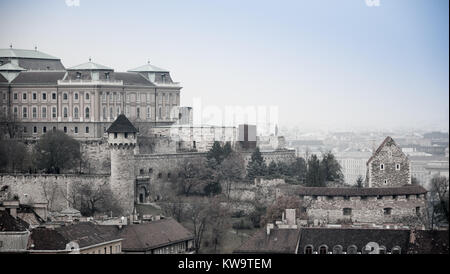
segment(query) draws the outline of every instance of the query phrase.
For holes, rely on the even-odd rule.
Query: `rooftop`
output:
[[[168,70],[154,66],[149,63],[148,63],[144,65],[127,71],[131,72],[169,72]]]
[[[137,132],[137,130],[134,126],[128,119],[124,114],[120,114],[117,118],[111,125],[108,129],[107,132],[110,133],[133,133]]]
[[[10,62],[5,64],[1,66],[0,67],[0,71],[25,71],[26,69],[19,66],[11,63],[12,62]]]
[[[73,67],[67,68],[67,70],[113,70],[113,69],[90,61]]]
[[[122,248],[125,251],[145,251],[175,243],[194,239],[193,238],[193,234],[172,218],[168,218],[147,223],[124,226],[120,231],[120,235],[123,239]]]
[[[284,253],[295,254],[300,234],[300,229],[286,229],[272,228],[268,236],[265,228],[258,231],[248,240],[236,250],[235,249],[234,253]]]
[[[364,187],[360,188],[356,187],[343,187],[339,188],[325,187],[305,187],[290,185],[279,186],[280,189],[287,190],[294,194],[298,195],[309,196],[380,196],[403,195],[411,195],[424,194],[428,192],[421,186],[415,185],[409,185],[400,187],[368,188]]]
[[[7,48],[9,49],[0,49],[0,58],[21,58],[40,59],[44,59],[59,60],[59,58],[49,55],[40,51],[35,50],[17,49],[11,48]]]

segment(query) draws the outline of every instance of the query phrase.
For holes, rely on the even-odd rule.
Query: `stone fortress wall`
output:
[[[64,174],[54,175],[32,174],[0,174],[0,189],[8,185],[8,192],[12,195],[18,195],[20,202],[24,204],[43,203],[48,203],[49,211],[60,211],[70,206],[68,203],[68,198],[71,194],[71,189],[74,184],[84,184],[84,183],[96,186],[105,184],[109,184],[110,179],[110,175],[92,175]]]

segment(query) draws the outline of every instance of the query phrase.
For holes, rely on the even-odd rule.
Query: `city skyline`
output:
[[[111,67],[118,71],[126,71],[150,61],[154,65],[170,70],[174,81],[182,82],[181,105],[192,106],[194,98],[201,98],[204,105],[213,105],[222,108],[229,106],[278,106],[280,126],[298,126],[305,130],[339,130],[372,129],[376,130],[402,128],[439,130],[448,131],[448,80],[448,1],[380,1],[380,6],[370,6],[364,0],[344,1],[286,1],[274,3],[267,1],[225,2],[195,1],[187,3],[180,1],[63,1],[0,1],[4,15],[0,20],[3,27],[0,48],[7,48],[11,44],[16,48],[32,49],[36,46],[41,51],[60,58],[66,68],[85,62],[91,57],[94,62]]]

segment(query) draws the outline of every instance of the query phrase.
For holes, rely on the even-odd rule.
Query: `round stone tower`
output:
[[[110,184],[111,190],[122,212],[121,213],[126,216],[130,216],[133,212],[134,208],[135,193],[134,150],[137,142],[137,138],[136,136],[137,130],[125,115],[121,114],[117,118],[107,130],[111,156],[111,171]]]

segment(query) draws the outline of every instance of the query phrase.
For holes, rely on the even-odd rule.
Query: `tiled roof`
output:
[[[299,252],[300,254],[304,253],[304,248],[308,245],[313,245],[314,250],[317,251],[322,244],[328,246],[328,251],[331,252],[333,247],[339,245],[343,247],[343,251],[347,251],[347,248],[352,245],[356,246],[359,253],[370,242],[376,242],[379,246],[384,245],[389,253],[393,247],[398,246],[401,248],[401,253],[406,253],[408,248],[410,230],[378,229],[343,228],[302,228],[300,233]]]
[[[144,251],[172,244],[173,243],[180,242],[193,239],[193,234],[172,218],[168,218],[147,223],[124,226],[120,232],[120,236],[123,238],[122,247],[123,251]]]
[[[107,132],[110,133],[133,133],[137,132],[137,130],[132,123],[128,120],[124,114],[120,114],[117,118],[111,125],[108,129]]]
[[[19,218],[15,218],[11,216],[8,212],[4,210],[0,210],[0,232],[21,231],[25,231],[29,228],[29,224]]]
[[[0,83],[8,83],[8,80],[5,78],[4,77],[1,73],[0,76]]]
[[[372,188],[362,187],[364,188],[352,187],[333,188],[331,187],[304,187],[298,186],[288,185],[286,186],[278,186],[280,189],[289,191],[293,194],[307,196],[376,196],[405,195],[424,194],[428,192],[421,186],[415,185],[410,185],[399,187]]]
[[[132,72],[169,72],[168,70],[154,66],[148,63],[142,66],[129,70],[127,71]]]
[[[140,74],[139,73],[131,72],[115,72],[114,76],[116,80],[122,80],[124,85],[128,85],[147,86],[156,86],[153,84]]]
[[[54,251],[59,250],[65,250],[66,246],[69,241],[60,233],[57,230],[39,227],[32,230],[31,232],[29,245],[28,249],[33,250],[50,250]]]
[[[71,67],[66,70],[113,70],[112,68],[106,67],[106,66],[91,62],[91,61],[72,67]]]
[[[1,66],[0,67],[0,71],[25,71],[26,69],[19,66],[11,63],[10,62],[5,64]]]
[[[300,234],[300,229],[281,229],[275,228],[270,230],[270,235],[267,235],[266,229],[262,229],[258,231],[249,239],[242,245],[238,249],[233,252],[236,253],[287,253],[292,254],[296,253],[296,249]]]
[[[49,55],[40,51],[34,50],[17,49],[11,48],[7,48],[9,49],[0,49],[0,59],[1,57],[12,58],[23,58],[44,59],[50,59],[59,60],[59,58]]]
[[[66,242],[75,241],[78,243],[80,248],[94,245],[120,239],[120,238],[115,232],[108,228],[88,222],[84,222],[75,224],[58,228],[55,230],[59,233],[68,241]]]
[[[21,72],[12,82],[12,84],[39,84],[56,85],[58,80],[64,79],[63,78],[66,73],[67,72],[61,71],[24,71],[26,72]]]

